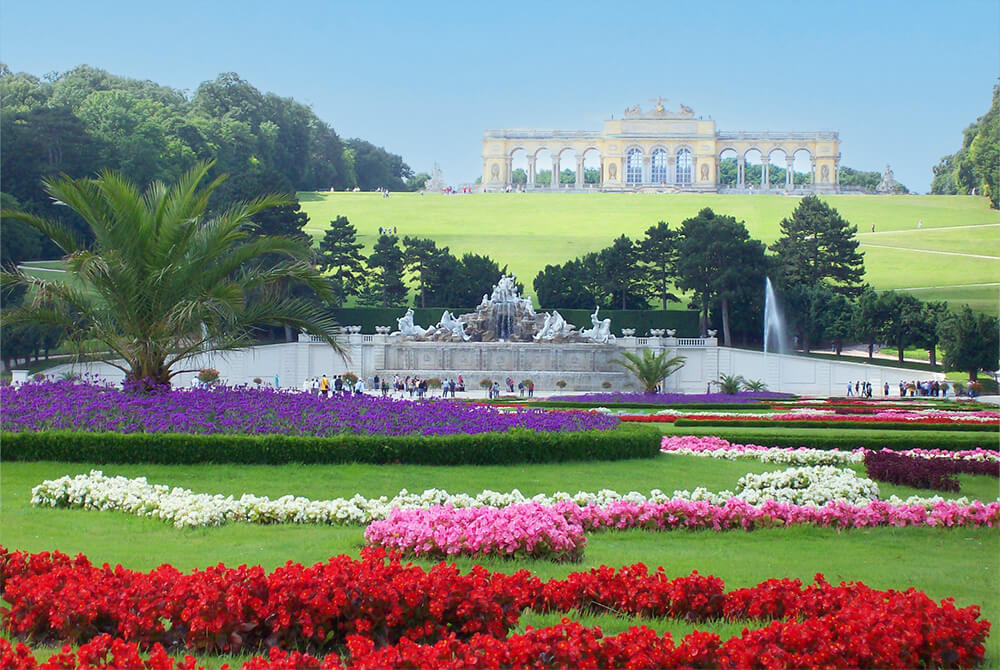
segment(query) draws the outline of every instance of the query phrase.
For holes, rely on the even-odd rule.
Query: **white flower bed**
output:
[[[149,484],[145,478],[108,477],[96,469],[87,474],[46,481],[32,489],[32,505],[120,511],[169,522],[178,527],[218,526],[230,522],[269,524],[296,523],[335,525],[366,525],[372,521],[387,518],[393,509],[408,509],[447,505],[457,508],[486,507],[501,508],[529,503],[552,505],[561,502],[571,502],[581,507],[592,505],[602,507],[618,502],[661,504],[673,500],[695,501],[701,499],[720,506],[733,497],[757,506],[769,500],[805,505],[821,506],[831,500],[863,504],[878,497],[878,487],[873,481],[860,477],[852,470],[821,466],[789,469],[778,472],[746,475],[739,480],[736,491],[711,492],[704,488],[676,491],[671,496],[656,488],[647,496],[634,491],[623,494],[606,489],[595,492],[541,494],[528,498],[515,489],[506,493],[486,490],[476,495],[452,494],[440,489],[430,489],[418,494],[403,490],[394,497],[366,498],[360,495],[329,500],[316,500],[288,495],[276,499],[248,494],[238,497],[195,493],[187,489]],[[943,498],[913,496],[904,501],[894,496],[888,502],[895,505],[923,505],[929,509]],[[954,502],[969,502],[964,498]]]

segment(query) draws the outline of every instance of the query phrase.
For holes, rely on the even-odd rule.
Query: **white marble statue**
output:
[[[568,324],[556,310],[550,313],[546,313],[542,328],[533,337],[534,340],[551,340],[557,337],[565,337],[569,336],[574,328],[571,324]]]
[[[611,332],[611,319],[607,318],[603,320],[598,320],[599,306],[591,316],[592,328],[580,331],[581,337],[592,340],[599,343],[606,343],[614,341],[615,337]]]
[[[414,324],[413,319],[414,313],[412,308],[408,308],[404,316],[396,320],[399,330],[391,334],[394,335],[401,335],[405,337],[422,337],[426,335],[430,329],[425,329]]]
[[[709,329],[708,331],[707,329],[707,337],[712,338],[716,337],[718,331]]]
[[[674,338],[676,334],[676,329],[667,329],[665,330],[667,337]]]
[[[472,337],[464,332],[465,325],[460,319],[456,319],[449,310],[445,310],[442,315],[440,322],[437,324],[437,328],[448,332],[454,337],[460,337],[463,341],[468,341]]]

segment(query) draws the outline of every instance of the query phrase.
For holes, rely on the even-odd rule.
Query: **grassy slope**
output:
[[[1000,531],[986,530],[877,529],[843,532],[812,527],[741,532],[676,532],[659,534],[640,531],[590,534],[583,564],[565,565],[525,561],[482,561],[490,569],[509,571],[526,567],[544,578],[562,576],[574,570],[636,562],[664,566],[672,576],[697,571],[722,577],[730,588],[753,585],[771,577],[792,576],[807,582],[819,571],[832,581],[860,580],[878,588],[917,587],[937,599],[953,596],[959,605],[979,604],[988,620],[1000,622],[1000,590],[996,589],[1000,558]],[[194,466],[106,466],[106,473],[148,477],[151,482],[189,487],[196,491],[238,494],[246,491],[273,496],[292,493],[318,498],[339,496],[391,494],[405,487],[414,492],[436,486],[453,492],[518,489],[527,494],[560,490],[671,490],[703,485],[716,490],[733,487],[739,475],[779,468],[750,461],[732,462],[664,455],[652,461],[505,467],[331,466]],[[56,463],[5,463],[0,474],[3,516],[0,545],[36,551],[57,548],[68,553],[83,552],[96,562],[107,561],[145,570],[167,561],[186,571],[222,561],[230,565],[248,563],[273,568],[289,560],[311,564],[338,553],[357,554],[363,539],[363,528],[228,525],[222,528],[180,531],[156,521],[119,514],[31,508],[30,488],[44,479],[88,470],[88,465]],[[986,499],[997,497],[996,479],[965,476],[961,494]],[[584,623],[599,624],[611,634],[635,622],[611,617],[587,617]],[[692,628],[681,621],[655,621],[653,627],[683,635]],[[740,633],[740,624],[699,625],[726,637]],[[521,625],[547,625],[555,622],[538,615],[526,615]],[[991,664],[1000,659],[997,634],[988,643]],[[910,495],[915,489],[883,486],[883,494]],[[466,570],[473,562],[463,558],[458,564]]]
[[[386,199],[371,193],[299,193],[303,207],[310,217],[309,231],[318,239],[335,215],[343,214],[358,228],[360,240],[370,248],[376,238],[379,226],[396,226],[400,235],[429,237],[456,253],[487,253],[501,264],[508,264],[532,292],[531,281],[543,265],[557,263],[606,246],[622,233],[636,240],[660,219],[675,227],[705,206],[745,221],[752,236],[769,244],[779,236],[779,221],[791,213],[799,199],[775,195],[669,194],[476,194],[468,197],[400,193]],[[825,197],[849,221],[858,226],[868,270],[868,281],[880,289],[998,282],[1000,264],[995,260],[869,246],[878,245],[996,256],[1000,229],[996,227],[997,215],[982,198],[951,196],[886,197],[843,195]],[[967,301],[988,312],[997,313],[998,288],[994,286],[948,290],[926,289],[917,294],[922,298]]]

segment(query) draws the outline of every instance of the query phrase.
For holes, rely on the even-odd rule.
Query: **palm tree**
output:
[[[734,395],[740,392],[745,380],[742,376],[736,375],[732,375],[720,374],[718,381],[716,383],[719,385],[720,393]]]
[[[623,352],[624,360],[618,359],[614,361],[633,373],[644,387],[645,392],[650,393],[655,392],[656,386],[671,374],[682,367],[686,360],[684,356],[667,357],[669,352],[665,350],[658,355],[654,355],[650,349],[646,348],[642,351],[642,356],[631,352]]]
[[[339,351],[336,323],[311,302],[283,294],[280,287],[289,280],[300,282],[324,298],[332,296],[327,282],[306,260],[310,251],[303,241],[285,237],[250,237],[250,217],[266,208],[290,204],[290,196],[269,195],[234,204],[217,215],[205,215],[209,197],[226,176],[198,188],[213,163],[199,163],[172,185],[154,181],[143,193],[125,176],[105,170],[97,178],[73,179],[63,175],[42,182],[47,193],[82,217],[95,238],[89,247],[80,246],[65,224],[17,211],[2,211],[0,215],[25,221],[47,235],[64,251],[69,280],[39,280],[14,270],[3,272],[3,285],[27,284],[30,300],[9,315],[12,323],[47,323],[62,327],[71,341],[98,340],[107,351],[106,362],[125,372],[127,381],[168,385],[188,357],[207,350],[229,350],[251,344],[251,327],[285,325],[320,336]],[[280,261],[265,266],[257,261],[266,254],[279,254]]]

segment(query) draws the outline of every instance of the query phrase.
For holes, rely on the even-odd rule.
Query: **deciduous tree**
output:
[[[965,305],[956,313],[949,315],[940,324],[940,344],[944,352],[944,364],[946,369],[968,371],[969,381],[977,381],[979,371],[994,371],[998,369],[998,352],[1000,352],[1000,325],[997,318],[980,313],[973,312],[969,306]]]

